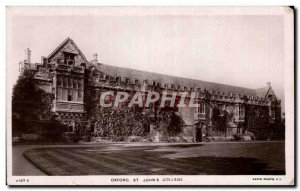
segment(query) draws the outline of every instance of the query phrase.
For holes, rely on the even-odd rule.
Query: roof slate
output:
[[[162,74],[150,72],[142,71],[134,69],[127,68],[108,65],[97,63],[91,62],[87,62],[88,67],[95,66],[93,67],[97,70],[93,72],[100,71],[111,76],[118,76],[123,78],[127,78],[131,81],[139,80],[140,82],[146,79],[148,83],[152,83],[153,80],[157,83],[160,83],[163,88],[167,84],[169,88],[172,84],[177,88],[183,89],[184,87],[191,88],[196,89],[194,88],[199,88],[208,90],[212,90],[215,92],[223,93],[227,94],[231,93],[236,94],[243,94],[249,96],[257,96],[263,98],[267,95],[268,89],[264,88],[256,89],[252,89],[216,83],[193,79],[191,79]],[[48,56],[48,60],[52,56],[62,47],[69,41],[74,44],[75,47],[86,61],[86,58],[72,39],[68,37]]]
[[[212,90],[215,92],[221,92],[226,94],[230,93],[237,94],[237,93],[246,95],[251,96],[258,96],[256,90],[252,89],[234,86],[216,83],[199,80],[180,77],[162,74],[150,72],[127,68],[108,65],[102,64],[99,63],[95,65],[91,63],[89,65],[94,65],[95,69],[100,71],[111,76],[115,76],[126,77],[130,79],[136,79],[140,81],[147,80],[150,84],[153,80],[157,83],[173,85],[176,87],[180,86],[181,88],[185,87],[190,88],[199,88],[208,90]],[[259,95],[263,98],[264,96]]]
[[[264,87],[262,88],[256,89],[256,93],[258,97],[265,98],[270,88],[271,87]]]

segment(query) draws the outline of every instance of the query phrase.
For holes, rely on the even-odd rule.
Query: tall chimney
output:
[[[41,64],[45,67],[47,64],[47,58],[43,56],[41,58]]]
[[[31,51],[28,47],[25,51],[25,59],[27,63],[31,63]]]
[[[96,52],[94,55],[93,53],[93,58],[92,63],[97,64],[98,63],[98,59],[97,58],[98,54]]]

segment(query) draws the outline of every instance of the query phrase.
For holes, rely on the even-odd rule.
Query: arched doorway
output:
[[[203,140],[203,123],[201,122],[199,122],[194,125],[196,125],[195,140],[197,142],[202,142]]]
[[[202,130],[201,125],[200,124],[196,126],[196,140],[195,138],[196,142],[202,142],[203,141]]]

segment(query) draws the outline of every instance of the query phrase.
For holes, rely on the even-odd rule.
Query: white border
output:
[[[149,14],[172,15],[178,14],[182,15],[186,14],[201,15],[282,15],[284,18],[284,73],[285,87],[286,133],[286,168],[287,176],[258,176],[261,177],[272,177],[281,178],[281,181],[253,181],[252,178],[257,176],[227,176],[222,175],[214,176],[171,176],[172,177],[180,177],[184,179],[184,182],[166,182],[141,184],[129,183],[112,183],[110,179],[117,176],[74,176],[70,177],[54,176],[26,176],[31,181],[28,183],[16,183],[16,179],[25,177],[12,176],[12,166],[11,153],[12,148],[11,141],[10,112],[11,95],[7,94],[12,90],[7,89],[6,99],[7,113],[7,176],[8,174],[7,181],[9,185],[134,185],[132,184],[139,185],[291,185],[294,181],[294,53],[293,20],[293,10],[287,7],[200,7],[129,7],[125,8],[117,7],[99,7],[102,9],[102,14],[109,14],[128,15],[141,14],[145,15]],[[83,14],[86,12],[79,8],[70,8],[73,14]],[[30,10],[30,14],[35,14],[33,8],[29,7],[23,7],[27,10]],[[8,74],[7,88],[11,86],[9,78],[9,72]],[[131,178],[144,176],[119,176]],[[161,178],[170,176],[151,176]],[[7,70],[9,65],[14,63],[7,63]]]

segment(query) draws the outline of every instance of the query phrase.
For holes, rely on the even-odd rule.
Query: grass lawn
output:
[[[205,144],[167,145],[146,145],[142,146],[136,145],[112,144],[102,145],[98,147],[93,146],[89,147],[61,147],[39,148],[29,149],[24,152],[25,157],[48,175],[144,175],[195,175],[199,174],[218,175],[268,175],[285,174],[284,159],[284,143],[278,143],[251,143]]]

